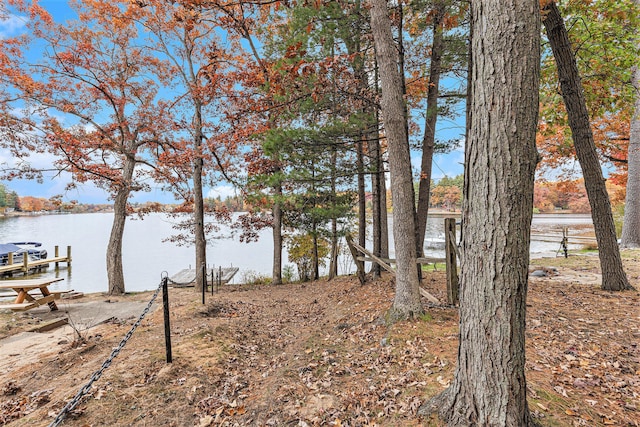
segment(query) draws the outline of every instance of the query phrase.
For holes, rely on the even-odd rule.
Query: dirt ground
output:
[[[173,363],[166,364],[162,309],[156,304],[119,354],[63,425],[76,426],[405,426],[439,426],[438,421],[418,418],[416,412],[420,404],[449,385],[456,365],[458,319],[456,308],[425,303],[427,313],[419,320],[386,325],[383,318],[393,299],[393,283],[389,275],[361,287],[353,277],[303,284],[276,286],[227,286],[215,295],[209,294],[205,305],[193,289],[169,289]],[[546,268],[547,277],[531,277],[528,301],[526,370],[531,410],[543,426],[640,426],[640,294],[636,291],[613,293],[600,290],[599,262],[595,255],[533,260],[531,271]],[[14,364],[0,372],[0,424],[15,426],[47,426],[71,398],[88,382],[133,325],[135,317],[121,314],[105,323],[60,337],[49,331],[36,339],[49,345],[5,355]],[[0,345],[44,320],[36,314],[0,313]],[[640,251],[622,253],[631,283],[640,290]],[[423,287],[445,302],[445,273],[429,271]],[[110,299],[110,304],[149,301],[151,292]],[[77,301],[103,302],[108,297],[95,295]]]

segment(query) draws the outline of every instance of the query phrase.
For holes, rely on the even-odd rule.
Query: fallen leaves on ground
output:
[[[162,311],[157,309],[145,320],[126,347],[65,425],[248,426],[415,426],[425,423],[416,415],[419,405],[451,384],[456,363],[457,341],[457,309],[445,306],[435,307],[424,301],[428,313],[419,320],[386,325],[383,316],[393,300],[393,282],[387,275],[362,287],[353,277],[303,284],[246,287],[229,286],[202,305],[198,294],[188,289],[170,289],[173,363],[166,365]],[[640,349],[639,297],[637,292],[614,293],[601,291],[596,285],[578,283],[579,271],[574,266],[558,268],[557,274],[531,279],[528,301],[527,366],[529,408],[543,425],[591,426],[640,426]],[[130,327],[130,323],[100,325],[84,347],[74,349],[61,344],[58,353],[0,379],[2,393],[1,420],[12,425],[47,425],[68,400],[83,386]],[[444,272],[429,272],[423,287],[443,301],[445,297]],[[637,267],[630,275],[639,288]]]

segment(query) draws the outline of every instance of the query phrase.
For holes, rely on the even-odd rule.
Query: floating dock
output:
[[[215,283],[228,284],[239,270],[237,267],[217,267],[219,268],[207,269],[207,283],[210,284]],[[183,269],[169,278],[169,283],[175,287],[189,287],[195,285],[196,275],[196,269]]]
[[[7,264],[0,266],[0,274],[4,274],[19,273],[19,272],[26,273],[34,269],[49,265],[51,263],[55,263],[57,267],[60,262],[66,262],[69,267],[71,264],[71,246],[67,246],[67,252],[66,256],[59,256],[59,246],[54,246],[54,257],[52,258],[33,260],[29,258],[28,254],[24,252],[22,257],[22,261],[18,263],[14,262],[13,253],[9,253]]]

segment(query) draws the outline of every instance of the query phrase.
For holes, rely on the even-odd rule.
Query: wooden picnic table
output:
[[[61,294],[66,293],[71,291],[50,291],[48,288],[50,284],[63,280],[63,278],[39,278],[35,279],[11,280],[0,281],[0,290],[7,289],[11,289],[17,293],[15,301],[10,304],[0,304],[0,308],[5,308],[17,311],[25,311],[46,304],[48,304],[52,311],[58,310],[55,300],[60,298]]]

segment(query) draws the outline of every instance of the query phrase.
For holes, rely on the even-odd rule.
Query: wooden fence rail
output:
[[[458,286],[458,278],[455,253],[457,249],[455,242],[455,219],[452,219],[454,228],[452,241],[446,245],[448,257],[444,258],[425,257],[417,258],[416,262],[421,265],[442,262],[446,262],[447,268],[447,276],[448,304],[457,304]],[[364,284],[366,280],[366,273],[364,267],[364,262],[374,262],[381,266],[382,268],[395,276],[396,272],[392,265],[397,261],[394,259],[378,257],[371,252],[354,242],[352,236],[347,235],[346,240],[355,263],[357,270],[357,275],[361,284]],[[440,305],[441,303],[436,297],[421,287],[419,287],[420,294],[425,297],[434,304]],[[454,252],[452,256],[450,252]],[[454,291],[452,287],[456,287]]]

